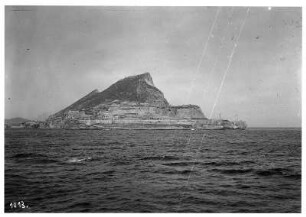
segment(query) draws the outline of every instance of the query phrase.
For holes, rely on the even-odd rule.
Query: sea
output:
[[[251,128],[246,130],[103,130],[60,130],[38,129],[5,129],[5,212],[74,213],[84,212],[93,213],[194,213],[301,213],[301,129],[282,129]]]

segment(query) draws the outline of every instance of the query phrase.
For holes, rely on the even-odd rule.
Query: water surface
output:
[[[5,130],[5,212],[224,212],[301,212],[301,129],[251,129],[243,131],[224,130],[218,131],[151,130],[36,130]],[[21,201],[29,208],[11,208],[10,203]]]

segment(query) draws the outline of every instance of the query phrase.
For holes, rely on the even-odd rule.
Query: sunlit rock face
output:
[[[118,81],[102,92],[95,90],[66,108],[53,115],[48,118],[47,123],[51,128],[108,128],[110,127],[117,128],[189,128],[193,127],[200,122],[204,123],[207,119],[204,115],[199,106],[195,105],[191,105],[173,106],[168,103],[163,94],[159,89],[155,87],[152,77],[149,73],[145,73],[139,75],[127,77]]]

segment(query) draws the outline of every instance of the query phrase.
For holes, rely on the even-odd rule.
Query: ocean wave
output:
[[[189,175],[191,173],[197,173],[196,171],[188,169],[184,170],[176,170],[172,169],[174,170],[164,169],[160,169],[153,172],[155,173],[168,174],[172,175],[173,174],[185,175]]]
[[[41,163],[44,164],[49,163],[53,163],[57,162],[57,160],[50,156],[44,155],[45,154],[31,153],[21,153],[19,154],[13,155],[11,158],[19,162],[37,163]]]
[[[217,201],[215,201],[204,198],[199,197],[191,195],[186,197],[185,196],[182,200],[182,203],[200,204],[211,205],[217,205],[220,203]]]
[[[140,159],[143,160],[160,160],[164,161],[173,160],[179,160],[180,158],[174,156],[170,156],[167,155],[163,156],[154,156],[144,157]]]
[[[169,166],[175,166],[173,167],[180,166],[189,166],[196,165],[213,166],[231,166],[247,164],[252,164],[256,162],[252,161],[220,161],[204,162],[190,161],[184,162],[185,161],[181,162],[175,162],[165,163],[162,165]]]
[[[206,165],[221,166],[232,166],[246,164],[251,164],[256,162],[252,161],[216,161],[216,162],[214,161],[212,162],[206,162],[201,164]]]
[[[65,162],[70,163],[79,163],[88,161],[92,161],[94,159],[91,157],[84,157],[82,158],[78,157],[74,157],[69,159]]]
[[[46,155],[35,153],[21,153],[14,155],[10,158],[27,158],[42,157],[47,157]]]
[[[114,166],[116,166],[129,165],[135,162],[132,162],[134,161],[123,159],[115,159],[117,160],[113,160],[115,161],[110,164]]]
[[[273,176],[277,175],[282,176],[288,178],[300,179],[301,178],[301,174],[291,169],[287,168],[271,168],[269,169],[265,169],[257,170],[255,173],[260,176],[264,176],[268,177],[269,176]]]
[[[249,173],[253,171],[253,169],[212,169],[209,171],[218,172],[224,174],[244,174]]]
[[[100,173],[103,173],[101,174],[111,175],[116,172],[114,171],[116,170],[108,170]]]
[[[175,166],[173,167],[178,166],[188,166],[198,164],[198,162],[173,162],[169,163],[165,163],[162,165],[169,166]]]

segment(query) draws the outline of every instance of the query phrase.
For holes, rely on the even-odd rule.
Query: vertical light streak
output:
[[[212,24],[204,47],[200,58],[195,72],[193,76],[193,78],[191,86],[189,90],[188,97],[187,96],[188,101],[190,99],[190,95],[193,89],[195,80],[195,77],[198,73],[202,64],[204,57],[205,57],[209,42],[210,39],[214,28],[216,24],[220,11],[220,8],[218,7],[214,20]]]
[[[222,78],[222,80],[219,87],[215,101],[213,105],[213,107],[209,117],[210,120],[214,112],[214,110],[217,104],[223,87],[225,79],[227,75],[232,62],[233,57],[236,51],[241,34],[246,22],[248,14],[249,14],[249,7],[248,9],[245,18],[240,28],[238,36],[236,42],[235,42],[231,53],[229,59],[227,67]]]
[[[218,55],[219,55],[221,50],[224,46],[225,36],[223,36],[221,40],[220,46],[219,47],[217,56],[212,68],[211,69],[208,74],[209,76],[213,71],[214,73],[215,68],[217,65],[219,61]],[[227,31],[230,24],[230,22],[228,21],[226,26],[225,29],[224,33],[225,35]],[[231,12],[230,18],[232,17],[234,12],[234,8],[232,8],[230,14]],[[203,99],[205,95],[205,93],[204,95],[205,91],[204,89],[203,94]]]

